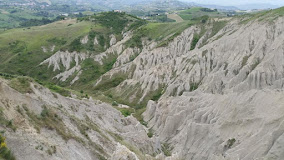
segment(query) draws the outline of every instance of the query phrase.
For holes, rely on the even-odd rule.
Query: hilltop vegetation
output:
[[[219,17],[226,17],[226,14],[223,13],[218,11],[217,9],[212,9],[197,7],[193,7],[185,10],[178,11],[178,13],[177,13],[182,19],[187,20],[193,20],[197,18],[202,16]]]

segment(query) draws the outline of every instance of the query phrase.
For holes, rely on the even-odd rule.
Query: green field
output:
[[[179,12],[177,14],[184,20],[192,20],[192,19],[207,15],[211,17],[226,17],[226,14],[219,12],[216,10],[210,10],[209,8],[209,11],[203,11],[207,8],[196,7],[191,8],[186,10],[177,11]]]

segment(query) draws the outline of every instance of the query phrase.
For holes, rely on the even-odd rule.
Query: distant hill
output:
[[[269,4],[263,3],[261,4],[250,4],[235,6],[238,8],[242,10],[246,10],[259,9],[274,9],[280,7],[280,6]]]
[[[194,3],[190,3],[191,5],[203,7],[208,8],[212,8],[222,10],[237,10],[240,8],[233,6],[225,6],[215,5],[211,4],[213,5],[207,4],[202,4]]]

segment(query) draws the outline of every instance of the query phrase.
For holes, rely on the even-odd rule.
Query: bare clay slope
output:
[[[15,129],[15,131],[6,127],[1,127],[1,131],[5,131],[4,135],[7,139],[8,146],[13,152],[16,158],[20,160],[29,160],[33,159],[42,160],[65,160],[69,160],[120,159],[152,159],[146,154],[153,154],[153,142],[148,137],[145,130],[139,122],[131,116],[126,118],[118,111],[111,106],[102,102],[89,99],[80,100],[73,98],[67,98],[52,92],[36,83],[32,82],[28,93],[23,94],[9,87],[12,82],[6,80],[0,79],[0,93],[1,119],[10,120]]]
[[[202,34],[202,28],[198,26],[193,26],[187,29],[165,47],[157,47],[155,42],[144,41],[144,46],[141,52],[133,61],[123,64],[122,60],[132,55],[121,54],[113,69],[103,76],[109,77],[130,71],[134,72],[111,93],[123,93],[131,102],[138,97],[140,102],[151,92],[159,90],[163,95],[158,102],[150,101],[147,106],[147,110],[144,114],[144,120],[148,123],[148,127],[153,129],[156,138],[160,139],[164,153],[174,159],[243,159],[247,160],[254,159],[283,159],[284,136],[283,123],[284,118],[283,99],[284,34],[284,21],[283,16],[278,16],[276,12],[284,10],[282,9],[258,15],[249,19],[232,19],[215,34],[213,21],[208,22],[206,32]],[[196,46],[191,45],[197,40],[195,35],[199,35]],[[96,85],[103,82],[103,77]]]
[[[283,127],[284,114],[283,101],[284,91],[283,93],[284,39],[284,22],[283,17],[272,20],[267,19],[251,21],[246,24],[241,24],[237,21],[232,21],[210,40],[211,42],[201,48],[186,52],[181,56],[177,56],[162,65],[158,66],[150,67],[142,73],[146,73],[146,80],[151,80],[155,77],[157,81],[161,83],[166,81],[168,86],[166,92],[161,99],[157,102],[150,101],[144,114],[144,120],[149,122],[148,126],[153,128],[157,137],[164,143],[170,144],[171,148],[172,157],[183,159],[228,159],[232,160],[239,159],[249,160],[254,159],[282,159],[284,155],[283,148],[284,144]],[[183,36],[179,36],[176,41],[183,42]],[[165,75],[164,78],[158,78],[158,75]],[[154,66],[149,64],[145,66]]]

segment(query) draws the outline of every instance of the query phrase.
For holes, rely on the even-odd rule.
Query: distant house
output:
[[[67,13],[65,13],[60,15],[68,17],[70,15]]]
[[[114,10],[114,12],[121,13],[123,12],[120,10]]]

